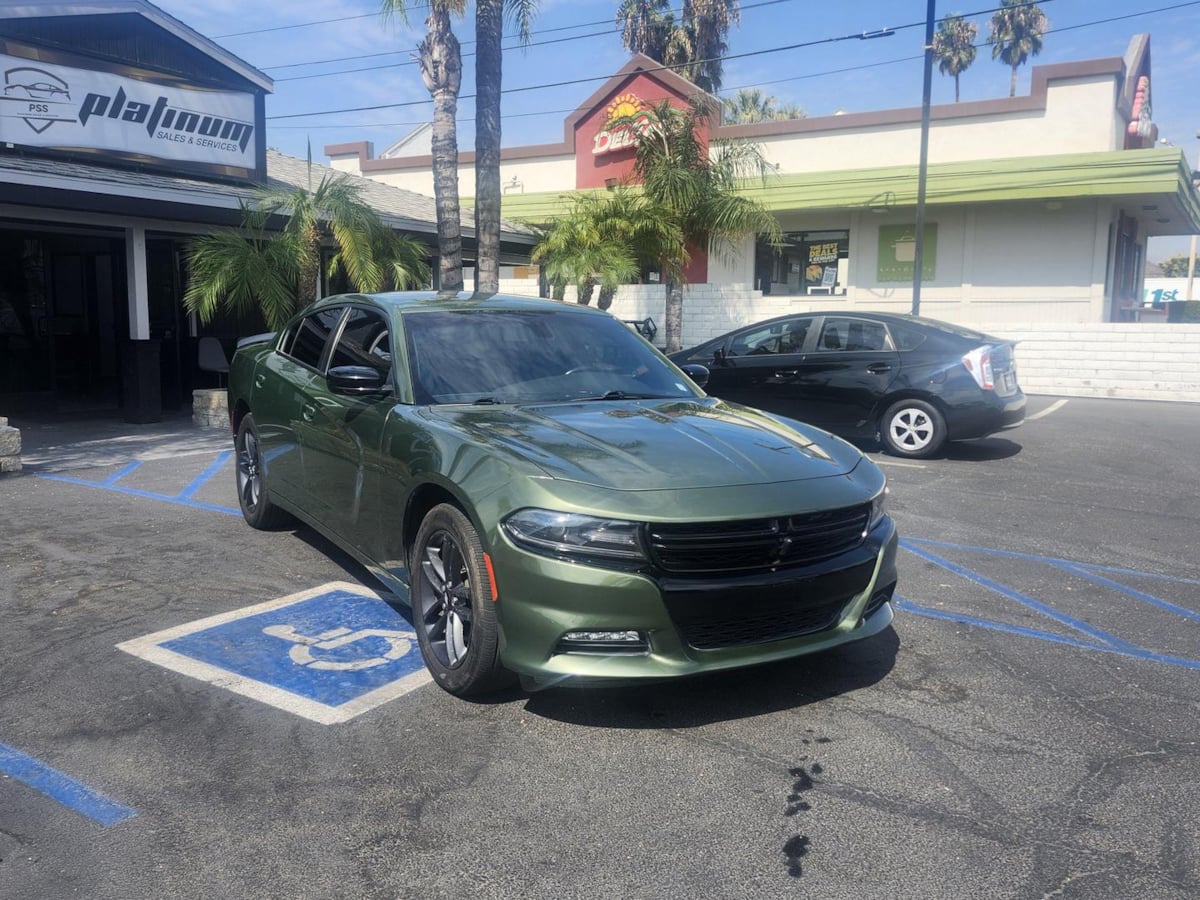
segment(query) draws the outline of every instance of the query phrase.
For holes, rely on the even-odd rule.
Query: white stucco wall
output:
[[[931,121],[928,161],[934,164],[966,160],[1114,150],[1119,148],[1115,109],[1115,78],[1112,74],[1085,79],[1057,80],[1049,84],[1046,111]],[[774,137],[757,141],[770,162],[778,164],[781,172],[825,171],[916,164],[919,158],[920,122],[843,131],[835,117],[830,124],[837,131],[818,131]]]
[[[573,189],[576,175],[574,158],[569,156],[541,157],[535,159],[505,161],[501,163],[500,174],[502,189],[516,178],[520,185],[517,191],[533,193]],[[366,173],[373,179],[389,185],[429,196],[434,196],[432,168]],[[473,197],[476,192],[474,165],[461,166],[458,172],[460,197]],[[357,156],[331,157],[331,166],[336,169],[360,175]]]

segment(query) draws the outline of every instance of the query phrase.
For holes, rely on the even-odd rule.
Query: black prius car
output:
[[[705,390],[710,395],[812,424],[852,440],[879,441],[888,452],[902,457],[923,458],[936,454],[949,441],[981,438],[1023,423],[1026,401],[1017,380],[1014,342],[929,318],[883,313],[814,312],[780,317],[748,326],[670,356],[677,365],[702,364],[711,371]]]

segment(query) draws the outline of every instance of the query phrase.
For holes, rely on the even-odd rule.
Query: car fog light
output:
[[[555,649],[555,653],[610,656],[619,655],[641,655],[649,652],[649,644],[646,634],[632,630],[585,630],[565,633],[559,640]]]
[[[639,643],[643,640],[641,634],[636,631],[577,631],[563,634],[563,640],[573,642],[602,642],[625,643]]]

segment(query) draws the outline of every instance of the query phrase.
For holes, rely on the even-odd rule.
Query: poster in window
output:
[[[886,225],[879,228],[877,280],[881,282],[909,282],[913,281],[916,240],[916,230],[914,225]],[[925,225],[922,254],[921,281],[933,281],[936,272],[937,224]]]

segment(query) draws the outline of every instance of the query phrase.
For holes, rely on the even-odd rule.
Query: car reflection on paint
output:
[[[1026,402],[1017,380],[1014,342],[925,317],[856,312],[815,312],[779,317],[739,329],[670,356],[678,365],[703,364],[711,370],[706,389],[709,394],[819,426],[852,440],[878,440],[888,452],[901,457],[924,458],[937,454],[948,441],[976,439],[1022,424]]]
[[[472,695],[499,688],[518,674],[527,686],[621,682],[677,676],[785,659],[868,637],[888,627],[896,578],[894,525],[884,509],[885,477],[858,449],[823,431],[704,396],[702,366],[683,373],[621,322],[596,309],[523,298],[437,300],[431,293],[327,297],[299,315],[278,334],[243,341],[231,364],[229,392],[236,446],[238,495],[246,521],[258,528],[279,527],[296,516],[357,557],[401,598],[410,602],[421,653],[436,682],[453,694]]]

